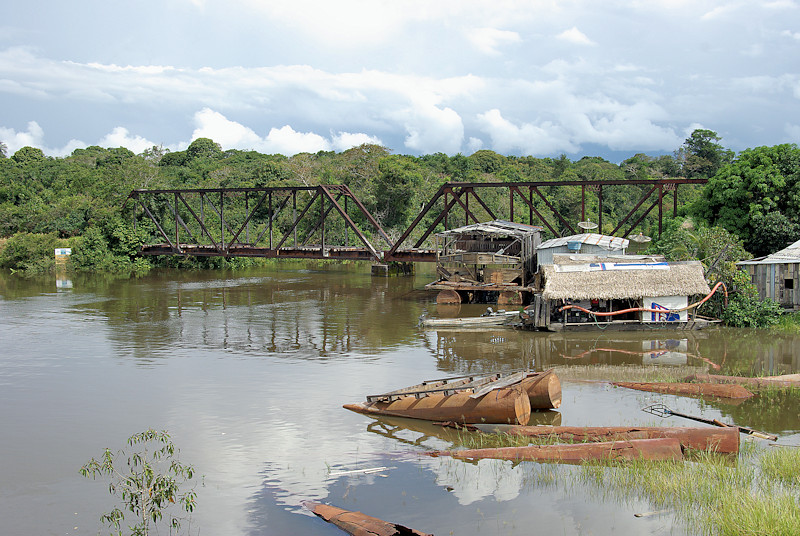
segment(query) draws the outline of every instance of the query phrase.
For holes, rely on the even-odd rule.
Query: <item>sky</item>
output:
[[[381,144],[396,154],[470,154],[483,148],[518,156],[600,156],[616,162],[638,153],[672,154],[696,127],[713,130],[722,137],[720,144],[737,152],[750,147],[800,142],[800,0],[512,0],[307,0],[277,1],[255,0],[80,0],[76,2],[42,0],[34,2],[7,2],[0,25],[0,138],[9,156],[25,145],[41,148],[48,156],[63,156],[86,146],[126,147],[138,154],[156,145],[176,152],[198,137],[210,138],[224,148],[290,156],[301,152],[340,151],[365,143]]]

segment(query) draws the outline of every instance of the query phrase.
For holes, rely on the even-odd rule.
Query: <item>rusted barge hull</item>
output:
[[[316,515],[326,521],[335,525],[346,532],[354,536],[434,536],[429,534],[394,523],[387,522],[377,518],[369,516],[357,511],[351,511],[325,504],[311,502],[307,502],[303,505]]]
[[[469,427],[485,433],[502,433],[537,438],[551,438],[578,443],[590,442],[627,441],[643,439],[674,438],[678,440],[683,448],[729,454],[739,453],[740,439],[738,428],[688,427],[599,427],[551,426],[521,426],[483,425],[477,424]]]
[[[733,399],[746,399],[754,396],[754,394],[743,386],[732,384],[721,384],[703,383],[653,382],[649,383],[643,382],[612,382],[613,385],[621,387],[651,392],[690,396],[702,396]]]
[[[416,394],[403,394],[388,396],[383,400],[373,400],[365,403],[347,404],[342,407],[356,412],[371,415],[385,415],[437,421],[452,421],[460,423],[488,423],[527,424],[532,409],[557,409],[561,403],[561,388],[559,378],[550,371],[529,375],[516,384],[494,389],[480,396],[476,393],[443,391],[430,393],[423,396]]]
[[[748,377],[730,376],[706,374],[695,374],[685,379],[688,381],[698,381],[719,384],[736,384],[746,386],[751,386],[757,388],[775,388],[773,387],[785,388],[800,387],[800,374],[791,374],[778,376],[756,377]]]
[[[431,456],[450,456],[461,459],[496,459],[518,461],[577,463],[589,461],[621,461],[644,460],[652,461],[683,460],[683,455],[680,442],[677,438],[660,438],[624,441],[572,444],[544,445],[535,445],[520,447],[508,447],[432,452]]]

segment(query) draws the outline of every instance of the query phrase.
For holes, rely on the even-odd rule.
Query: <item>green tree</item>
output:
[[[701,197],[695,202],[692,212],[711,224],[723,226],[743,239],[747,249],[756,256],[768,254],[800,238],[795,233],[800,221],[800,149],[795,144],[784,144],[770,147],[760,147],[745,150],[731,163],[724,166],[711,178],[704,188]],[[786,225],[783,233],[775,229],[775,225]]]
[[[186,491],[181,487],[194,477],[194,467],[182,464],[177,458],[178,451],[167,432],[150,429],[129,437],[127,444],[135,449],[129,453],[120,450],[116,454],[107,447],[99,459],[91,458],[80,470],[80,474],[88,478],[109,477],[109,493],[121,499],[122,505],[101,516],[101,520],[114,530],[116,535],[123,536],[122,524],[125,519],[125,511],[132,513],[135,519],[135,524],[128,526],[132,536],[147,536],[152,528],[158,529],[159,523],[165,520],[170,530],[179,530],[182,520],[174,510],[173,505],[190,514],[196,507],[196,494],[193,488]]]
[[[485,150],[479,150],[469,156],[471,168],[481,173],[491,174],[498,172],[506,165],[507,161],[505,157],[493,151],[483,149]]]
[[[21,147],[12,157],[12,160],[18,164],[23,165],[44,160],[46,157],[41,149],[29,146]]]
[[[734,156],[733,151],[726,149],[716,142],[722,139],[716,132],[705,129],[695,129],[685,141],[678,154],[683,156],[683,169],[686,177],[711,177],[724,165],[730,163]]]
[[[422,182],[422,178],[419,168],[411,158],[398,156],[388,156],[380,160],[379,167],[380,173],[375,182],[375,188],[376,208],[385,226],[404,226],[413,207],[413,201],[417,187]]]
[[[197,138],[190,144],[186,151],[187,156],[189,160],[192,160],[203,157],[214,158],[221,157],[223,153],[219,144],[208,138]]]

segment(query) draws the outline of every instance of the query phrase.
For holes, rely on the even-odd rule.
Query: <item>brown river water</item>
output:
[[[198,508],[182,527],[192,534],[227,535],[344,534],[308,513],[301,504],[308,500],[326,502],[439,535],[515,534],[590,535],[694,534],[668,514],[637,518],[632,514],[654,510],[646,500],[613,497],[568,476],[575,467],[489,461],[477,463],[423,456],[422,452],[453,446],[453,436],[423,422],[375,419],[342,409],[342,404],[361,401],[365,396],[448,375],[516,368],[558,368],[564,399],[560,410],[533,416],[534,422],[568,425],[689,425],[675,417],[663,421],[640,411],[647,404],[661,401],[676,411],[732,422],[780,435],[780,443],[800,445],[800,407],[755,399],[735,405],[614,388],[601,380],[611,375],[633,379],[643,370],[675,368],[723,374],[769,375],[800,373],[800,336],[718,328],[695,332],[667,332],[552,334],[497,328],[468,331],[427,331],[418,326],[419,317],[454,313],[437,310],[434,295],[422,289],[432,276],[424,270],[415,277],[372,278],[368,266],[305,266],[293,263],[243,272],[157,272],[136,280],[92,277],[29,279],[0,275],[0,533],[14,535],[106,534],[98,518],[115,505],[105,483],[82,478],[77,471],[90,457],[124,447],[127,437],[151,427],[169,431],[183,461],[196,467]],[[456,314],[476,317],[486,307],[464,305]],[[377,474],[359,472],[384,467]]]

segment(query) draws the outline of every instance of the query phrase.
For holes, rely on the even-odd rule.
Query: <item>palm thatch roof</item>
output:
[[[705,295],[711,291],[705,279],[702,265],[697,260],[677,263],[655,263],[649,267],[643,267],[640,262],[637,269],[632,263],[629,268],[622,265],[609,269],[597,268],[587,264],[585,270],[581,270],[581,265],[571,265],[568,270],[561,269],[561,265],[543,266],[544,278],[543,298],[548,300],[563,299],[583,300],[592,299],[638,299],[647,297]]]

